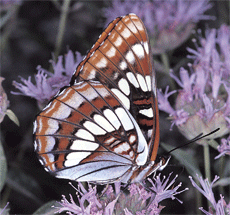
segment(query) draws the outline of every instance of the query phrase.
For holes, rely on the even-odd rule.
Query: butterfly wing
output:
[[[79,181],[87,181],[106,182],[115,180],[122,177],[125,173],[129,172],[136,161],[136,156],[143,156],[138,159],[145,164],[147,156],[147,144],[141,131],[133,118],[125,108],[123,108],[120,102],[107,87],[98,82],[92,81],[81,81],[69,87],[64,88],[60,92],[37,117],[34,128],[35,130],[35,148],[45,169],[51,173],[55,173],[57,177],[66,178]]]
[[[35,148],[43,165],[47,171],[54,173],[59,177],[80,181],[109,182],[123,178],[126,183],[132,176],[134,169],[144,165],[150,161],[155,161],[159,142],[159,124],[155,85],[155,78],[150,57],[150,48],[146,30],[141,20],[134,13],[115,19],[106,29],[84,59],[78,66],[69,86],[62,89],[37,117],[34,124],[35,142]]]
[[[112,90],[113,93],[119,98],[122,103],[132,115],[137,122],[148,143],[150,152],[152,152],[149,156],[149,160],[155,161],[159,143],[159,120],[156,93],[155,74],[151,60],[151,52],[146,28],[140,18],[134,14],[130,14],[123,17],[119,17],[109,24],[109,25],[89,52],[83,61],[79,64],[73,77],[71,83],[77,82],[80,80],[95,80],[102,83]]]

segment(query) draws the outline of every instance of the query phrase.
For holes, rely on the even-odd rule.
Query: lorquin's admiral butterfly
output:
[[[146,29],[139,17],[134,14],[130,14],[123,17],[119,17],[109,24],[82,62],[78,66],[73,76],[69,86],[64,87],[60,91],[38,115],[34,123],[35,140],[34,145],[40,161],[48,172],[54,173],[57,177],[80,181],[104,183],[119,181],[126,183],[139,182],[157,170],[163,168],[167,163],[169,159],[163,158],[157,158],[157,154],[159,142],[159,117],[156,93],[155,75],[151,58],[151,52]]]

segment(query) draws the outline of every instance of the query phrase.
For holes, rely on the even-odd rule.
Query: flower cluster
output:
[[[121,185],[118,181],[114,183],[115,189],[110,185],[103,191],[103,195],[98,196],[97,191],[97,186],[92,187],[89,183],[88,186],[88,192],[80,182],[77,189],[77,195],[79,206],[75,203],[72,196],[70,194],[70,203],[64,195],[61,202],[59,203],[60,205],[58,212],[68,211],[69,214],[85,214],[98,215],[103,214],[112,215],[114,211],[117,214],[133,215],[132,214],[144,215],[149,214],[159,214],[164,207],[164,206],[158,204],[165,199],[171,198],[172,199],[176,199],[181,203],[181,201],[174,196],[188,189],[180,191],[176,191],[181,187],[181,183],[173,188],[172,187],[175,182],[177,176],[175,177],[169,182],[171,174],[166,179],[165,175],[162,180],[159,174],[154,180],[148,179],[151,185],[148,189],[152,192],[146,190],[142,185],[138,184],[132,184],[128,186],[129,194],[124,194],[125,190],[121,192]]]
[[[228,205],[226,203],[223,196],[221,194],[220,196],[220,200],[217,202],[216,202],[212,188],[214,184],[219,178],[220,177],[216,176],[215,177],[211,184],[209,183],[208,179],[206,179],[204,180],[201,176],[197,175],[197,178],[200,183],[202,187],[202,189],[198,186],[192,178],[191,176],[189,177],[193,186],[202,194],[204,195],[207,200],[211,203],[212,207],[209,208],[209,212],[203,209],[202,207],[200,208],[199,209],[207,215],[211,215],[215,214],[218,215],[222,215],[229,214],[230,208],[230,201]],[[214,208],[214,212],[213,210]]]
[[[37,67],[38,72],[35,76],[35,80],[36,84],[31,83],[31,76],[27,80],[21,77],[20,78],[23,83],[19,83],[15,81],[13,83],[14,86],[22,92],[12,92],[13,94],[18,95],[22,95],[29,96],[37,100],[39,106],[41,110],[53,96],[57,93],[60,88],[65,86],[69,84],[71,78],[78,64],[81,62],[82,58],[81,54],[78,51],[75,58],[73,53],[70,49],[67,54],[64,56],[65,60],[63,62],[63,56],[59,56],[57,63],[53,60],[49,61],[51,62],[54,73],[48,71],[40,66]]]
[[[175,76],[176,75],[171,74],[172,77],[182,89],[180,90],[175,103],[175,109],[173,109],[168,100],[168,97],[176,91],[168,92],[168,88],[163,95],[162,90],[158,90],[159,109],[160,109],[170,114],[172,121],[179,129],[189,140],[201,132],[208,133],[220,127],[220,131],[216,132],[212,137],[220,137],[230,132],[230,66],[229,62],[230,54],[230,29],[227,25],[222,25],[219,30],[213,29],[206,32],[206,38],[199,37],[200,46],[196,43],[197,50],[194,50],[188,47],[188,51],[194,55],[188,57],[195,59],[194,60],[194,64],[189,66],[192,74],[190,76],[188,70],[181,68],[180,73],[180,79]]]
[[[154,54],[159,54],[176,48],[182,44],[190,35],[195,25],[199,20],[204,20],[211,19],[214,17],[202,14],[210,8],[211,8],[211,4],[206,0],[192,1],[173,0],[169,1],[147,1],[113,0],[111,3],[111,7],[105,8],[103,10],[104,15],[106,18],[108,23],[115,18],[130,13],[134,13],[138,15],[144,22],[149,34],[152,50]]]

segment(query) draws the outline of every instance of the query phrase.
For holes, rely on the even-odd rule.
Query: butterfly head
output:
[[[160,157],[156,157],[158,158],[154,161],[150,161],[145,164],[146,165],[135,167],[137,168],[133,168],[133,170],[130,174],[131,176],[129,179],[125,177],[124,176],[121,180],[121,182],[127,183],[131,183],[140,182],[142,181],[149,176],[154,173],[155,176],[157,170],[158,171],[162,171],[167,165],[171,157],[172,156],[162,156]]]

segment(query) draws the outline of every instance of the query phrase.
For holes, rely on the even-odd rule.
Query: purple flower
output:
[[[190,64],[191,76],[189,72],[183,68],[180,69],[180,79],[173,74],[170,75],[182,89],[178,91],[178,95],[176,99],[175,109],[172,108],[168,101],[168,96],[172,94],[167,90],[165,96],[161,93],[158,94],[159,109],[169,113],[172,120],[172,125],[176,125],[183,134],[190,140],[202,132],[205,133],[209,133],[219,127],[221,129],[209,138],[213,138],[220,137],[230,132],[230,85],[229,87],[230,77],[229,73],[230,71],[229,63],[225,63],[229,58],[226,53],[230,54],[229,50],[230,48],[230,32],[224,24],[219,30],[213,29],[206,32],[206,38],[199,37],[200,47],[196,41],[196,51],[188,47],[188,51],[193,55],[188,57],[193,59],[194,61],[193,65]],[[226,45],[220,49],[218,47]]]
[[[227,81],[224,81],[224,85],[228,95],[228,97],[225,105],[226,107],[224,111],[226,121],[228,121],[229,126],[230,124],[230,86],[227,86]]]
[[[212,208],[209,208],[209,212],[205,210],[201,207],[199,209],[207,215],[214,215],[212,214],[221,215],[225,215],[227,211],[229,208],[229,206],[227,206],[223,196],[221,194],[220,196],[220,200],[217,202],[216,202],[212,188],[214,184],[219,178],[219,176],[215,176],[214,180],[210,183],[206,178],[205,181],[202,177],[197,175],[197,178],[202,188],[199,187],[192,178],[190,175],[189,177],[192,184],[200,193],[204,195],[205,199],[206,197],[208,201],[209,200],[212,205]],[[213,208],[216,211],[214,212],[213,213]]]
[[[197,50],[194,50],[190,48],[187,48],[188,51],[192,54],[194,55],[190,56],[190,55],[187,57],[195,59],[195,63],[198,62],[202,62],[202,64],[208,65],[210,62],[212,51],[215,47],[216,43],[216,29],[211,29],[213,30],[208,30],[204,33],[206,33],[205,38],[202,37],[198,38],[200,42],[200,46],[196,44],[195,45],[197,46]],[[193,41],[196,43],[196,40]]]
[[[187,40],[196,24],[199,20],[205,20],[214,18],[207,15],[202,14],[210,8],[212,7],[207,0],[193,1],[172,0],[170,1],[143,1],[135,0],[137,1],[123,0],[125,1],[117,0],[113,0],[110,7],[103,9],[103,13],[107,20],[106,24],[108,24],[110,21],[119,16],[130,13],[134,13],[138,15],[144,23],[149,33],[150,41],[152,48],[154,54],[159,54],[174,49]]]
[[[20,83],[13,81],[14,86],[22,92],[12,92],[13,94],[18,95],[22,95],[29,96],[36,99],[38,103],[39,108],[42,109],[46,104],[58,91],[62,87],[68,85],[74,71],[82,59],[81,53],[76,52],[76,58],[73,53],[70,49],[65,56],[65,60],[63,63],[63,56],[59,56],[56,64],[53,60],[50,61],[52,65],[54,73],[52,73],[44,69],[40,66],[37,67],[38,72],[35,76],[35,85],[31,81],[31,77],[29,76],[28,80],[24,79],[25,78],[20,77],[22,83]]]
[[[169,87],[167,86],[164,95],[161,89],[159,90],[157,89],[158,102],[159,108],[159,109],[164,111],[170,114],[170,115],[174,115],[175,111],[170,104],[168,100],[168,97],[175,93],[176,92],[175,90],[170,92],[171,93],[168,93]]]
[[[92,187],[89,183],[88,186],[89,184],[88,192],[81,183],[79,183],[78,188],[74,188],[77,190],[77,197],[79,202],[79,206],[75,203],[72,196],[70,194],[70,202],[69,202],[64,195],[63,198],[61,202],[59,202],[60,206],[58,212],[60,213],[66,210],[68,214],[76,214],[95,215],[99,215],[104,213],[102,212],[107,212],[108,215],[112,214],[115,202],[117,201],[117,198],[116,198],[110,202],[108,204],[104,205],[101,204],[97,195],[96,186]],[[106,204],[106,201],[102,202]]]
[[[152,192],[147,191],[142,185],[138,184],[132,184],[128,186],[129,194],[127,195],[121,190],[121,186],[119,182],[114,182],[115,190],[111,185],[104,191],[102,196],[97,193],[97,186],[92,187],[89,183],[88,186],[88,192],[80,182],[77,189],[77,197],[79,202],[79,206],[75,203],[72,196],[70,194],[70,203],[64,195],[61,202],[59,203],[60,205],[58,212],[68,211],[69,214],[89,214],[93,215],[108,214],[123,214],[130,215],[135,214],[139,215],[150,214],[160,214],[161,210],[165,207],[159,204],[162,200],[170,198],[174,200],[175,198],[181,203],[183,203],[174,196],[188,189],[180,191],[176,191],[181,187],[181,183],[173,188],[170,187],[175,183],[176,177],[170,180],[171,173],[166,179],[165,175],[162,180],[159,174],[154,180],[148,179],[151,184],[149,188]]]
[[[61,202],[58,203],[63,207],[60,207],[59,211],[58,212],[60,213],[64,211],[68,211],[68,214],[90,214],[89,208],[88,206],[85,210],[84,206],[83,208],[80,206],[76,205],[73,199],[72,195],[70,195],[70,202],[68,201],[64,195],[61,197],[63,198]],[[80,205],[82,205],[81,202]]]
[[[219,148],[217,148],[220,154],[217,156],[216,155],[215,159],[221,158],[219,157],[226,155],[224,154],[230,155],[230,136],[226,139],[221,139],[221,143],[223,143],[217,147]]]
[[[179,184],[172,189],[170,189],[174,184],[178,176],[176,175],[169,183],[170,176],[173,174],[171,173],[170,172],[169,177],[167,177],[167,179],[164,175],[162,181],[160,177],[161,174],[160,174],[154,178],[155,183],[150,179],[148,179],[152,186],[151,185],[150,190],[154,191],[155,195],[153,201],[150,206],[153,204],[154,205],[158,205],[159,203],[165,199],[171,198],[173,200],[175,199],[181,203],[183,203],[182,201],[175,197],[175,195],[177,195],[185,191],[186,190],[188,190],[188,188],[185,188],[185,189],[181,191],[176,191],[181,187],[182,183]]]
[[[217,43],[219,44],[221,51],[222,57],[226,60],[222,63],[224,63],[224,68],[226,68],[224,75],[226,75],[228,78],[230,71],[230,45],[229,40],[230,42],[230,27],[224,24],[223,24],[218,31]]]
[[[195,74],[192,74],[190,78],[188,72],[188,71],[183,68],[181,68],[180,70],[180,74],[181,82],[172,72],[170,75],[178,84],[180,86],[183,88],[183,91],[181,91],[183,95],[183,99],[187,101],[185,102],[191,102],[193,99],[192,86],[194,82],[195,78]]]

